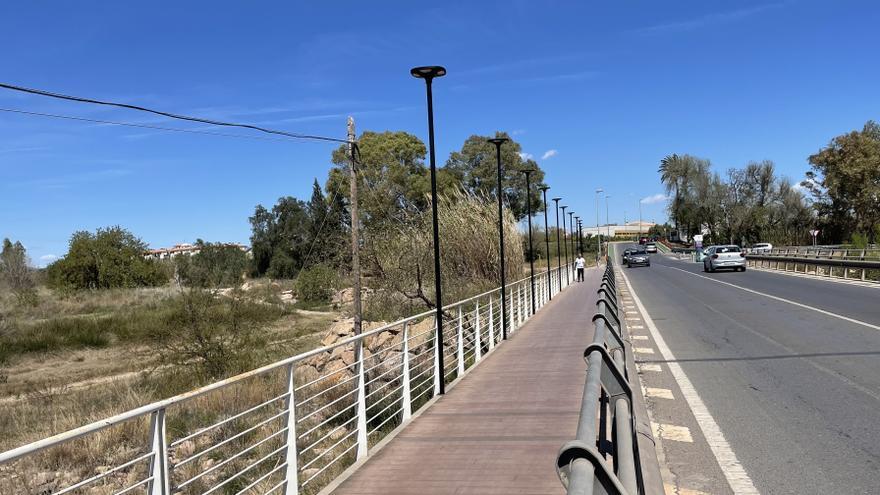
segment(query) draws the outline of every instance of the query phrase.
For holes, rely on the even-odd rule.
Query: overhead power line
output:
[[[0,111],[4,112],[35,116],[103,124],[167,131],[199,134],[247,139],[266,140],[272,141],[291,142],[290,139],[278,137],[278,138],[225,133],[192,129],[184,129],[158,126],[154,125],[86,118],[82,117],[27,111],[18,109],[0,108]]]
[[[216,120],[177,114],[148,108],[136,105],[98,100],[89,98],[68,95],[3,83],[0,83],[0,88],[59,99],[85,103],[122,108],[150,113],[174,119],[190,121],[219,126],[249,129],[269,134],[285,136],[290,138],[344,143],[348,144],[349,140],[323,136],[295,133],[267,128],[249,124],[225,122]]]

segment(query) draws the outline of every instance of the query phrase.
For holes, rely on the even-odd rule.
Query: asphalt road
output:
[[[761,494],[880,494],[880,290],[831,282],[755,271],[703,273],[701,264],[678,261],[659,254],[652,256],[652,267],[624,269],[633,289],[753,483]],[[640,362],[664,364],[663,357],[641,356]],[[848,321],[827,313],[841,315],[864,323]]]

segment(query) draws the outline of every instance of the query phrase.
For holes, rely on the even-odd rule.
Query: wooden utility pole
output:
[[[354,335],[362,334],[361,308],[361,282],[359,262],[359,232],[357,170],[355,155],[355,144],[356,137],[354,119],[349,115],[347,123],[347,134],[350,163],[350,201],[352,252],[352,264],[354,320]]]

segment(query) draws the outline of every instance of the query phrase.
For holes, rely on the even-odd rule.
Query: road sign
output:
[[[811,236],[816,237],[820,232],[820,230],[810,230],[810,232]]]

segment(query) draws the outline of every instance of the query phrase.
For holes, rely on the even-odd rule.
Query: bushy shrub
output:
[[[196,242],[199,252],[191,256],[177,256],[174,260],[177,275],[183,284],[192,287],[208,288],[227,287],[239,284],[248,266],[248,260],[246,254],[238,246],[215,243],[206,243],[200,240]]]
[[[328,266],[319,264],[308,268],[301,271],[297,277],[295,289],[298,297],[302,300],[308,302],[329,302],[338,284],[338,280],[336,272]]]
[[[167,269],[157,261],[144,259],[146,244],[130,232],[118,226],[98,230],[94,233],[81,231],[74,233],[71,238],[67,255],[50,265],[47,270],[48,282],[51,287],[59,289],[93,289],[126,288],[156,286],[167,283],[169,276]]]

